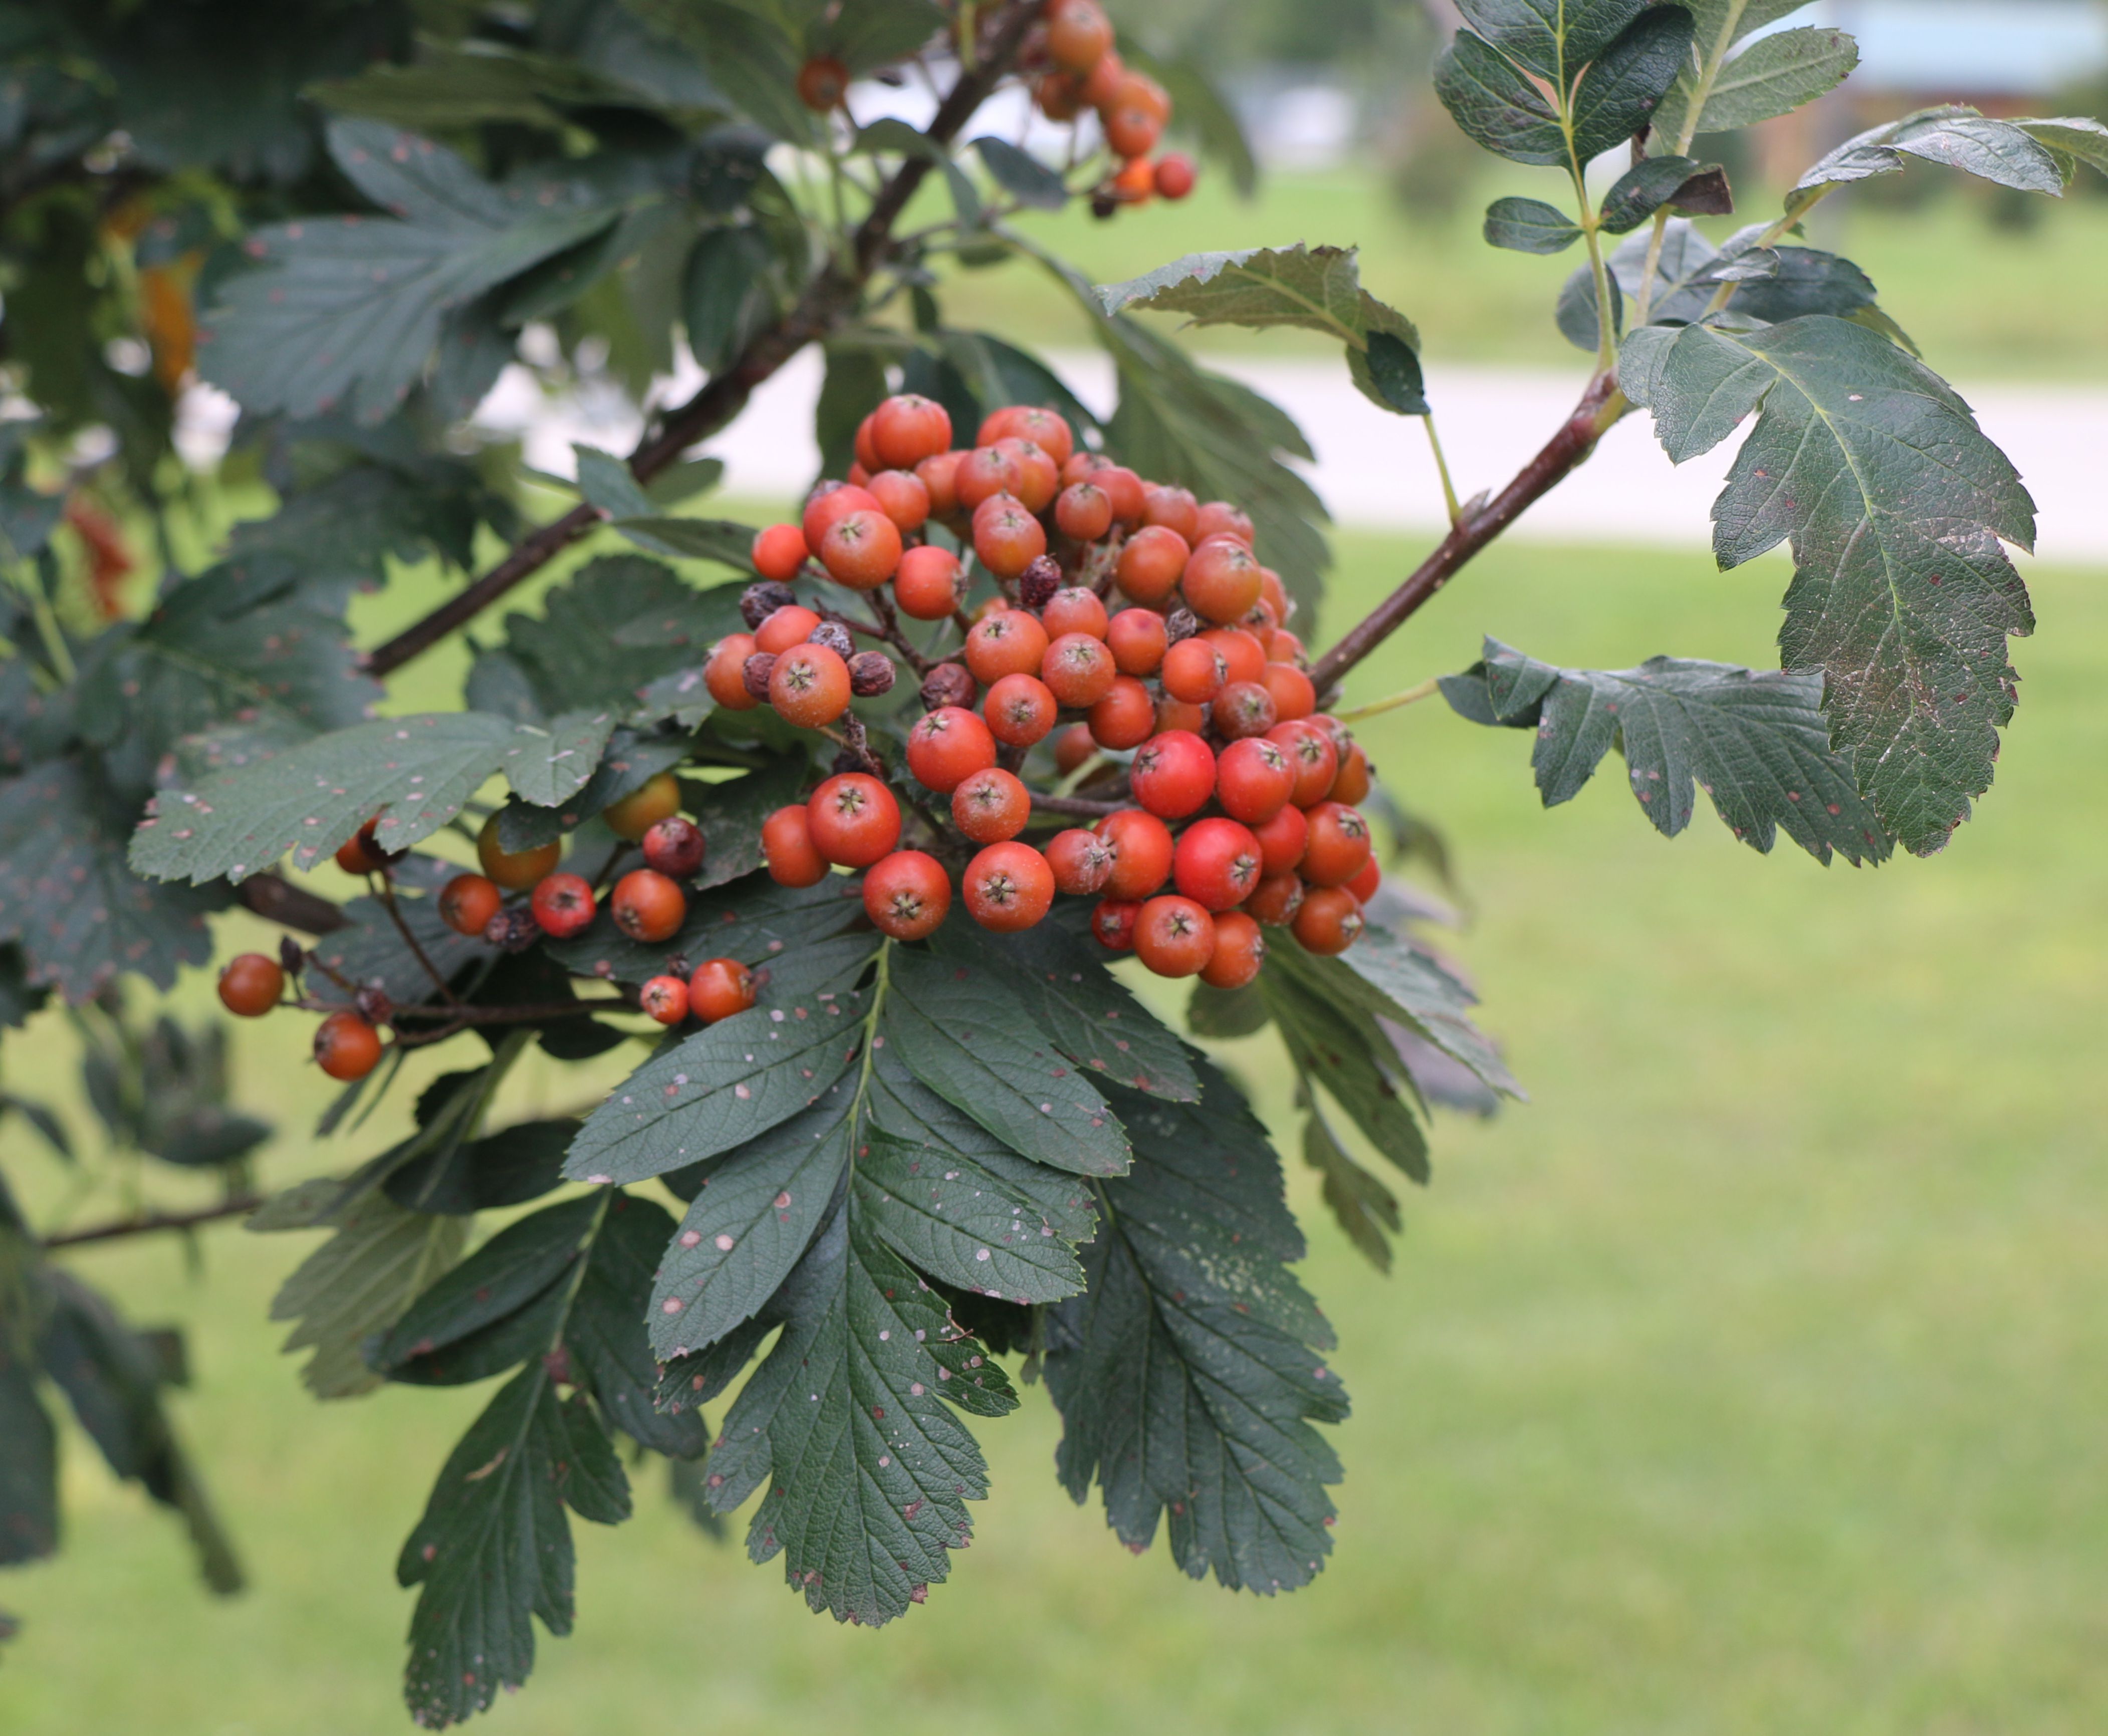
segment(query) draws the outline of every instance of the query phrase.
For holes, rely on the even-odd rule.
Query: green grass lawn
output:
[[[1993,794],[1944,857],[1866,873],[1751,854],[1706,815],[1672,843],[1647,828],[1613,771],[1567,809],[1538,809],[1521,735],[1475,730],[1432,703],[1386,715],[1365,732],[1388,784],[1448,827],[1475,920],[1458,943],[1533,1101],[1489,1123],[1444,1122],[1434,1188],[1415,1197],[1394,1275],[1376,1277],[1315,1211],[1306,1274],[1340,1328],[1336,1364],[1354,1396],[1335,1560],[1312,1589],[1268,1602],[1185,1581],[1159,1549],[1133,1558],[1052,1481],[1056,1424],[1037,1389],[1016,1418],[980,1428],[996,1477],[972,1549],[926,1607],[884,1633],[845,1629],[807,1614],[780,1574],[700,1536],[651,1486],[619,1531],[580,1525],[580,1626],[487,1721],[493,1735],[690,1724],[716,1732],[1262,1733],[2093,1733],[2108,1720],[2108,1488],[2100,1474],[2108,1318],[2107,1115],[2108,912],[2099,867],[2108,742],[2097,673],[2108,653],[2108,595],[2099,572],[2033,572],[2043,630],[2017,650],[2025,694]],[[394,1391],[323,1408],[306,1400],[264,1313],[274,1283],[310,1242],[218,1229],[194,1271],[173,1240],[83,1252],[71,1262],[146,1321],[179,1320],[191,1333],[196,1383],[178,1407],[250,1561],[253,1590],[225,1603],[196,1593],[177,1531],[68,1439],[66,1553],[0,1580],[0,1603],[25,1621],[0,1666],[0,1727],[13,1736],[137,1731],[162,1736],[363,1736],[404,1727],[396,1685],[410,1603],[390,1571],[432,1477],[484,1391]],[[1774,560],[1721,576],[1702,556],[1529,547],[1489,554],[1359,678],[1365,698],[1468,661],[1483,629],[1550,660],[1623,665],[1658,651],[1767,661],[1784,568]],[[270,1179],[348,1166],[392,1135],[388,1126],[323,1148],[304,1134],[323,1092],[277,1028],[246,1034],[241,1080],[282,1120]],[[1342,539],[1343,614],[1394,580],[1415,551],[1368,537]],[[7,1040],[8,1075],[42,1091],[65,1046],[48,1035]],[[1279,1057],[1264,1038],[1232,1053],[1278,1125],[1285,1105]],[[520,1078],[513,1104],[573,1102],[579,1080]],[[25,1152],[41,1209],[57,1200],[55,1165]],[[383,598],[368,626],[411,608]]]
[[[1492,169],[1462,190],[1458,208],[1448,217],[1412,214],[1371,174],[1284,175],[1268,178],[1253,203],[1238,202],[1221,176],[1211,177],[1182,205],[1157,203],[1101,223],[1080,212],[1029,215],[1021,224],[1100,282],[1134,276],[1190,251],[1309,242],[1361,246],[1363,282],[1417,322],[1430,364],[1466,362],[1579,367],[1583,360],[1552,326],[1552,302],[1580,251],[1543,259],[1488,248],[1479,233],[1484,205],[1505,192],[1559,201],[1565,190],[1550,172]],[[1989,202],[1957,178],[1916,210],[1848,190],[1817,213],[1812,244],[1845,253],[1871,275],[1889,312],[1914,336],[1930,366],[1962,384],[2009,377],[2071,382],[2108,381],[2108,299],[2097,291],[2108,263],[2108,198],[2083,185],[2060,201],[2038,201],[2031,228],[1995,228]],[[1064,292],[1036,266],[1018,264],[968,274],[946,293],[953,322],[1029,334],[1039,345],[1089,343],[1085,323]],[[1212,347],[1329,354],[1331,347],[1314,335],[1215,331],[1196,340]],[[1714,238],[1777,212],[1776,198],[1744,189],[1741,215],[1705,222]],[[1934,182],[1939,172],[1919,167],[1909,174]],[[933,194],[930,217],[943,214]]]

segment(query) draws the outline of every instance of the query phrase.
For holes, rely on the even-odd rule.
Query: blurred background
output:
[[[521,1734],[682,1717],[718,1731],[1261,1732],[2094,1733],[2108,1723],[2108,1175],[2105,1175],[2108,611],[2108,183],[2030,202],[1920,165],[1829,202],[1816,239],[1863,265],[1891,313],[2011,449],[2043,509],[2043,556],[2024,565],[2041,625],[2015,652],[2023,697],[1994,787],[1942,856],[1864,871],[1750,852],[1706,819],[1664,841],[1610,778],[1547,814],[1529,786],[1526,741],[1417,705],[1363,727],[1385,783],[1447,840],[1410,870],[1459,913],[1449,946],[1475,981],[1530,1102],[1438,1124],[1435,1186],[1410,1193],[1394,1269],[1372,1272],[1317,1207],[1314,1177],[1290,1170],[1356,1414],[1336,1435],[1347,1468],[1334,1562],[1310,1589],[1268,1602],[1184,1581],[1158,1550],[1133,1558],[1052,1479],[1056,1426],[1042,1395],[982,1434],[996,1480],[973,1549],[927,1607],[882,1634],[836,1628],[651,1492],[619,1531],[580,1526],[580,1621],[487,1727]],[[138,1319],[183,1326],[192,1364],[178,1412],[250,1564],[253,1590],[230,1603],[198,1595],[182,1540],[74,1436],[65,1444],[67,1549],[0,1585],[22,1629],[0,1657],[0,1729],[26,1736],[137,1729],[172,1736],[399,1729],[397,1674],[410,1600],[391,1581],[395,1549],[481,1392],[384,1390],[354,1405],[312,1404],[265,1311],[310,1240],[220,1229],[72,1255]],[[1106,223],[1038,218],[1040,232],[1104,282],[1196,249],[1320,241],[1359,244],[1365,282],[1417,320],[1461,492],[1499,484],[1571,400],[1588,365],[1552,329],[1550,304],[1570,263],[1490,251],[1477,234],[1489,200],[1548,184],[1470,148],[1433,100],[1426,70],[1448,27],[1436,0],[1154,0],[1121,20],[1152,47],[1200,56],[1245,123],[1258,177],[1248,199],[1217,169],[1190,201]],[[1709,476],[1671,473],[1636,422],[1357,674],[1350,703],[1466,664],[1487,633],[1556,663],[1620,668],[1659,652],[1773,663],[1782,559],[1718,574],[1707,552]],[[1791,16],[1855,33],[1862,67],[1836,97],[1725,147],[1742,211],[1760,214],[1807,161],[1874,121],[1940,100],[2007,113],[2108,113],[2108,9],[2090,0],[1831,0]],[[1331,623],[1351,620],[1417,561],[1440,512],[1417,430],[1357,412],[1333,351],[1292,336],[1207,331],[1189,340],[1281,397],[1310,433],[1340,530]],[[283,1129],[259,1165],[267,1185],[350,1165],[396,1133],[386,1111],[351,1142],[306,1138],[329,1093],[273,1032],[241,1034],[234,1093]],[[792,371],[725,440],[732,513],[778,512],[811,471],[811,375]],[[620,448],[637,414],[616,358],[552,399],[501,381],[481,419],[568,461],[565,440]],[[961,318],[1049,350],[1094,395],[1074,316],[1028,272],[997,267],[953,286]],[[4,1066],[90,1136],[62,1026],[9,1035]],[[421,614],[438,579],[411,568],[354,614],[367,643]],[[520,1069],[502,1112],[564,1112],[604,1079]],[[455,705],[466,658],[451,647],[399,679],[397,708]],[[1292,1125],[1271,1036],[1227,1048],[1277,1126]],[[40,1224],[95,1215],[56,1163],[23,1153]],[[185,437],[206,451],[225,422],[200,393]],[[268,936],[240,913],[223,918],[223,954]],[[210,1000],[202,972],[171,999],[187,1019]]]

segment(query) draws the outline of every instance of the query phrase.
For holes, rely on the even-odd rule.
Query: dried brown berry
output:
[[[853,694],[860,697],[875,697],[890,692],[897,675],[894,665],[885,653],[873,650],[854,654],[848,660]]]
[[[766,652],[756,652],[748,656],[742,667],[742,679],[746,692],[756,699],[765,701],[769,697],[771,679],[777,660],[775,654]]]
[[[1196,615],[1190,610],[1182,607],[1173,611],[1167,618],[1165,622],[1167,643],[1176,643],[1193,636],[1200,630],[1200,625]]]
[[[971,708],[976,696],[976,684],[971,674],[962,665],[946,661],[934,667],[924,679],[919,694],[925,710],[934,710],[952,706]]]
[[[740,613],[750,629],[758,630],[764,620],[777,609],[793,603],[795,599],[789,585],[777,581],[759,581],[745,587],[740,599]]]
[[[1063,576],[1057,563],[1049,557],[1043,555],[1034,558],[1026,566],[1020,577],[1020,600],[1025,608],[1034,610],[1043,608],[1063,584]]]
[[[840,623],[823,620],[808,634],[808,643],[827,646],[847,661],[854,656],[854,643],[849,629]]]

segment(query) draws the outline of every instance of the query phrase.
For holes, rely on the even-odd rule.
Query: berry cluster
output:
[[[906,733],[907,807],[868,751],[763,825],[764,860],[779,883],[811,886],[836,867],[861,872],[870,920],[902,940],[924,938],[946,920],[956,891],[972,920],[998,931],[1029,928],[1045,917],[1056,893],[1097,898],[1092,932],[1159,973],[1236,987],[1251,981],[1264,954],[1260,925],[1287,927],[1308,950],[1335,954],[1353,944],[1380,873],[1358,803],[1371,787],[1367,758],[1338,723],[1318,713],[1285,586],[1254,553],[1251,520],[1236,507],[1151,481],[1076,444],[1069,425],[1051,409],[1011,405],[987,417],[971,450],[953,449],[949,414],[931,400],[903,394],[885,399],[862,423],[851,478],[816,488],[799,523],[770,526],[755,537],[752,559],[763,579],[745,597],[751,634],[732,634],[712,649],[705,678],[718,704],[739,710],[768,702],[789,723],[817,729],[842,719],[854,694],[890,688],[894,665],[882,652],[845,658],[822,639],[848,628],[792,598],[789,585],[818,567],[833,584],[869,595],[896,648],[917,662],[924,714]],[[954,624],[964,643],[932,661],[898,629],[898,619]],[[1070,813],[1097,818],[1095,826],[1024,836]],[[977,569],[997,593],[966,613]],[[955,877],[940,858],[979,847]],[[900,847],[911,817],[927,848]],[[1071,793],[1033,790],[1030,776]]]

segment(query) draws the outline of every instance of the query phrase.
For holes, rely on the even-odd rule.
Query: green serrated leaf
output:
[[[20,1334],[0,1332],[0,1440],[7,1442],[7,1450],[0,1454],[0,1565],[12,1566],[42,1558],[56,1552],[59,1539],[57,1436],[38,1392],[38,1364],[29,1346],[18,1341]]]
[[[1628,783],[1644,814],[1665,836],[1680,833],[1695,814],[1695,784],[1705,789],[1733,834],[1761,852],[1769,852],[1779,827],[1826,864],[1835,850],[1855,863],[1886,859],[1893,843],[1856,785],[1850,754],[1831,749],[1820,673],[1759,672],[1727,665],[1656,656],[1634,670],[1574,671],[1539,663],[1489,638],[1484,661],[1464,676],[1445,678],[1445,687],[1476,683],[1497,721],[1537,731],[1532,764],[1547,807],[1573,799],[1615,742],[1627,760]]]
[[[549,1373],[539,1360],[529,1363],[498,1391],[449,1456],[421,1520],[405,1544],[396,1569],[399,1584],[423,1586],[411,1624],[405,1696],[416,1721],[430,1727],[460,1721],[489,1707],[499,1690],[523,1684],[534,1665],[533,1616],[559,1637],[572,1627],[574,1558],[565,1506],[600,1522],[615,1522],[629,1512],[626,1480],[605,1433],[580,1397],[560,1404]]]
[[[993,179],[1023,205],[1037,210],[1059,210],[1069,202],[1070,192],[1061,175],[1029,152],[993,135],[984,135],[972,142]]]
[[[643,1445],[679,1460],[699,1460],[708,1449],[709,1436],[700,1417],[691,1411],[672,1414],[657,1410],[653,1396],[660,1371],[638,1323],[646,1314],[655,1268],[676,1227],[669,1214],[651,1201],[619,1192],[612,1197],[591,1249],[564,1328],[565,1344],[576,1370],[583,1371],[607,1421]]]
[[[288,1354],[304,1349],[313,1351],[302,1371],[303,1382],[320,1398],[348,1397],[380,1386],[382,1378],[367,1365],[360,1347],[368,1337],[387,1331],[419,1294],[455,1264],[465,1242],[467,1225],[462,1218],[432,1216],[406,1211],[378,1193],[367,1193],[338,1217],[335,1232],[288,1277],[273,1301],[271,1319],[298,1323],[282,1347]],[[330,1183],[327,1198],[334,1203],[340,1190]],[[268,1227],[252,1219],[252,1228]]]
[[[1129,1152],[1125,1134],[1104,1098],[1038,1028],[1028,1008],[995,972],[896,949],[890,956],[891,989],[881,1013],[881,1036],[917,1079],[1023,1157],[1082,1175],[1115,1175],[1125,1169]]]
[[[1313,1346],[1330,1341],[1313,1306],[1284,1267],[1302,1248],[1281,1200],[1280,1166],[1262,1132],[1243,1111],[1218,1111],[1205,1143],[1192,1139],[1184,1111],[1123,1096],[1136,1130],[1135,1164],[1127,1177],[1097,1184],[1109,1209],[1099,1238],[1084,1254],[1088,1290],[1048,1311],[1046,1379],[1065,1423],[1056,1469],[1070,1496],[1081,1503],[1094,1479],[1102,1486],[1109,1524],[1130,1549],[1146,1548],[1167,1517],[1173,1558],[1187,1574],[1268,1594],[1308,1583],[1330,1551],[1332,1504],[1325,1486],[1343,1474],[1335,1454],[1311,1423],[1345,1418],[1346,1393]],[[1205,1092],[1203,1114],[1218,1095],[1234,1105],[1234,1089],[1217,1078]],[[1313,1320],[1319,1334],[1298,1336]]]
[[[1572,130],[1571,160],[1579,173],[1597,155],[1626,141],[1649,124],[1689,56],[1694,27],[1691,14],[1678,5],[1658,5],[1646,9],[1590,63],[1576,87],[1570,115]]]
[[[1460,32],[1437,61],[1435,79],[1435,92],[1461,130],[1481,147],[1516,162],[1539,166],[1561,165],[1568,161],[1568,138],[1558,116],[1538,86],[1484,39],[1469,32]]]
[[[561,1163],[579,1124],[572,1119],[525,1121],[449,1149],[437,1149],[394,1170],[382,1184],[388,1197],[408,1210],[461,1216],[522,1204],[550,1191],[560,1184]]]
[[[1559,208],[1534,199],[1507,196],[1489,205],[1483,225],[1484,239],[1493,246],[1535,255],[1552,255],[1564,250],[1583,235],[1580,228]]]
[[[1702,170],[1700,164],[1684,156],[1657,156],[1643,159],[1623,174],[1605,196],[1599,214],[1600,227],[1608,233],[1623,235],[1638,227],[1660,207],[1672,201],[1680,189]]]
[[[1882,827],[1919,854],[1939,850],[1991,781],[1999,728],[2010,719],[2016,696],[2006,641],[2033,628],[2025,590],[2000,542],[2032,546],[2034,505],[2011,464],[1978,428],[1966,405],[1944,381],[1880,335],[1844,319],[1814,315],[1747,331],[1686,327],[1644,382],[1664,448],[1677,462],[1711,448],[1750,409],[1759,411],[1714,510],[1715,557],[1730,568],[1790,538],[1796,566],[1780,641],[1787,669],[1824,674],[1824,707],[1835,746],[1849,752]]]
[[[1416,1181],[1425,1184],[1431,1173],[1426,1132],[1415,1110],[1416,1087],[1370,1007],[1340,991],[1346,985],[1340,971],[1292,947],[1276,948],[1259,981],[1275,1023],[1305,1088],[1322,1086],[1384,1157]]]
[[[304,93],[326,109],[416,131],[449,131],[502,121],[556,131],[569,124],[568,110],[582,106],[656,106],[655,101],[637,88],[574,58],[538,53],[479,38],[454,44],[428,38],[419,42],[417,61],[408,65],[379,61],[351,77],[318,82]]]
[[[584,498],[613,520],[651,516],[654,506],[624,461],[615,454],[573,443],[579,489]]]
[[[531,688],[541,715],[527,720],[539,723],[563,710],[632,705],[639,689],[669,672],[699,662],[706,647],[738,623],[736,587],[698,591],[663,562],[633,553],[597,557],[543,597],[538,614],[507,615],[506,649]]]
[[[750,570],[754,527],[736,521],[654,515],[615,521],[612,527],[642,548],[677,558],[711,561],[727,566]]]
[[[1362,939],[1337,965],[1320,963],[1313,967],[1330,979],[1329,994],[1341,1002],[1359,1005],[1379,1020],[1394,1020],[1461,1064],[1496,1093],[1519,1098],[1524,1095],[1493,1041],[1476,1026],[1470,1013],[1477,997],[1433,954],[1412,938],[1370,922]]]
[[[1648,0],[1459,0],[1458,9],[1472,28],[1510,56],[1561,90],[1570,88],[1576,74],[1624,30]]]
[[[200,335],[200,368],[249,409],[311,416],[344,405],[362,422],[378,422],[397,408],[426,367],[447,313],[615,222],[617,207],[566,201],[544,205],[525,185],[501,189],[478,178],[459,157],[429,141],[364,119],[336,119],[327,129],[332,156],[362,192],[392,217],[310,217],[256,231],[245,245],[257,268],[226,277]]]
[[[1691,133],[1730,131],[1790,112],[1837,86],[1856,66],[1859,54],[1855,39],[1843,31],[1826,27],[1806,26],[1763,35],[1719,68],[1709,86],[1695,123],[1689,110],[1699,81],[1687,65],[1655,113],[1655,124],[1663,137],[1674,141]],[[1698,38],[1702,45],[1715,39],[1701,19]]]
[[[663,35],[692,51],[715,88],[728,104],[778,138],[801,145],[813,142],[815,119],[796,95],[795,78],[804,53],[777,20],[763,16],[759,10],[715,0],[624,0],[624,8]]]
[[[569,1179],[601,1184],[637,1181],[713,1158],[774,1127],[818,1101],[860,1048],[864,996],[855,986],[879,944],[873,936],[849,937],[809,946],[772,966],[775,979],[760,987],[756,1007],[674,1043],[629,1077],[587,1121],[574,1143],[565,1172]]]
[[[1356,1162],[1345,1151],[1322,1115],[1313,1108],[1305,1121],[1302,1148],[1305,1162],[1320,1174],[1322,1198],[1351,1242],[1380,1272],[1389,1273],[1393,1256],[1390,1238],[1401,1232],[1402,1220],[1397,1200],[1378,1177]]]
[[[1015,1408],[1016,1399],[1001,1369],[952,1322],[939,1298],[846,1210],[837,1213],[786,1286],[782,1336],[732,1406],[712,1460],[711,1504],[720,1514],[732,1512],[757,1489],[767,1487],[748,1532],[750,1553],[759,1562],[783,1554],[786,1578],[814,1609],[874,1626],[903,1614],[948,1571],[948,1553],[971,1541],[967,1502],[987,1495],[986,1462],[950,1407],[991,1417]]]
[[[756,225],[737,223],[708,228],[697,237],[684,271],[682,308],[691,351],[700,365],[712,374],[721,370],[768,321],[774,311],[773,259],[765,233]]]
[[[2047,146],[2017,122],[1989,118],[1965,105],[1941,105],[1916,111],[1856,135],[1818,160],[1800,178],[1788,196],[1789,207],[1805,202],[1798,196],[1818,188],[1900,171],[1908,156],[1946,165],[2014,189],[2061,195],[2067,174]]]
[[[2014,124],[2052,152],[2068,185],[2079,163],[2084,163],[2108,176],[2108,127],[2092,117],[2070,116],[2048,119],[2025,118]]]

